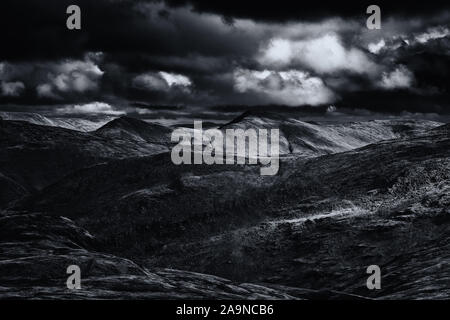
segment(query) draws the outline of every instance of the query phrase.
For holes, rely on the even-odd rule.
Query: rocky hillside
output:
[[[371,135],[391,138],[344,152],[306,157],[300,155],[283,157],[278,176],[260,176],[258,165],[173,165],[169,153],[137,148],[147,144],[162,146],[168,132],[134,119],[119,118],[93,134],[58,128],[38,126],[18,121],[0,121],[2,201],[10,208],[0,215],[0,264],[4,296],[74,297],[64,288],[65,266],[77,260],[82,266],[87,291],[78,291],[79,296],[113,298],[125,297],[272,298],[372,298],[395,299],[449,298],[450,224],[450,138],[447,126],[425,123],[367,122],[367,131],[333,123],[321,131],[340,132],[332,139],[349,132],[362,141]],[[367,265],[378,264],[382,270],[382,291],[368,291],[365,285]],[[305,123],[295,128],[311,128],[320,124]],[[231,126],[239,124],[243,119],[237,119]],[[303,132],[298,138],[311,136]]]
[[[71,220],[63,217],[52,217],[37,213],[11,212],[0,212],[0,283],[0,299],[22,299],[26,298],[41,299],[296,299],[285,290],[247,283],[236,283],[226,279],[214,276],[170,269],[161,269],[149,270],[127,259],[95,251],[95,238],[85,230],[76,226]],[[81,290],[69,290],[66,286],[67,275],[66,270],[69,265],[78,265],[81,269]]]
[[[4,113],[8,117],[0,121],[0,172],[3,180],[9,184],[14,181],[14,190],[0,199],[0,207],[5,207],[8,202],[34,192],[60,180],[64,176],[83,168],[117,159],[147,156],[169,151],[171,145],[170,136],[173,129],[127,117],[121,117],[113,120],[95,131],[87,133],[59,127],[49,119],[36,114],[23,114],[19,117],[28,121],[16,121],[4,120],[11,118],[13,113]],[[410,136],[420,134],[428,129],[438,127],[438,123],[426,121],[376,121],[343,124],[333,123],[314,124],[269,113],[246,113],[220,128],[224,131],[230,128],[280,128],[280,155],[292,155],[303,158],[314,157],[349,150],[382,140],[403,136]],[[29,122],[35,122],[46,125],[37,125]]]
[[[384,141],[351,151],[309,159],[286,158],[282,162],[280,175],[276,177],[260,177],[255,166],[173,166],[167,154],[143,158],[117,160],[80,171],[20,203],[17,207],[23,210],[35,209],[54,215],[66,215],[97,236],[104,250],[131,258],[148,267],[169,266],[197,272],[214,274],[234,280],[297,287],[313,290],[323,289],[379,298],[448,298],[450,294],[448,284],[449,239],[450,163],[450,136],[444,130],[427,130],[416,136]],[[365,268],[372,264],[378,264],[389,273],[382,291],[368,292],[365,286]]]

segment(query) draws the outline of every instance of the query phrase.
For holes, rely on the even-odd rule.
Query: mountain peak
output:
[[[112,120],[97,130],[97,132],[101,132],[110,129],[138,130],[158,130],[165,131],[170,130],[165,127],[158,124],[151,123],[135,118],[127,116],[122,116],[113,120]]]
[[[141,141],[164,143],[168,141],[168,137],[171,132],[169,128],[159,125],[160,124],[149,123],[145,121],[127,116],[122,116],[109,122],[97,130],[96,133],[103,136],[112,137],[129,138]]]
[[[232,120],[219,127],[219,129],[222,129],[231,125],[240,123],[244,120],[248,120],[251,118],[257,118],[255,117],[266,118],[279,119],[283,117],[282,115],[277,114],[266,111],[252,110],[247,110]]]
[[[145,121],[127,116],[122,116],[117,118],[110,121],[100,128],[97,130],[102,130],[100,129],[110,127],[127,126],[144,125],[148,124]]]

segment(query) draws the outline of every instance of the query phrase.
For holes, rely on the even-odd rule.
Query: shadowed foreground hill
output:
[[[130,260],[99,251],[96,238],[68,218],[50,216],[40,213],[1,211],[0,216],[0,290],[0,299],[188,299],[256,299],[263,300],[332,298],[337,299],[364,299],[361,297],[340,292],[323,290],[319,291],[289,287],[237,282],[216,276],[166,268],[155,268],[149,269],[139,265]],[[66,286],[67,276],[66,268],[71,265],[79,265],[82,277],[80,290],[68,290]]]
[[[0,212],[0,299],[22,299],[26,298],[41,299],[296,299],[284,290],[246,283],[234,283],[229,280],[209,275],[169,269],[148,270],[127,259],[95,251],[95,238],[86,231],[78,227],[69,219],[61,217],[52,217],[37,213]],[[68,265],[79,265],[82,271],[82,290],[68,290],[66,286],[67,275],[66,270]]]

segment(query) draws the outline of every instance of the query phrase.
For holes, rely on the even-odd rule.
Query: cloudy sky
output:
[[[409,2],[365,1],[342,2],[338,1],[259,1],[252,5],[250,1],[208,1],[54,0],[1,0],[0,5],[0,23],[3,43],[0,52],[0,109],[15,110],[43,106],[67,113],[94,113],[121,114],[130,110],[154,108],[182,108],[215,107],[210,110],[230,110],[239,106],[259,108],[269,105],[284,109],[295,108],[328,110],[345,109],[363,112],[394,114],[416,113],[445,115],[450,114],[448,74],[450,67],[450,8],[444,1]],[[81,30],[67,30],[66,25],[66,7],[76,3],[81,9]],[[369,30],[366,26],[366,9],[372,3],[381,7],[381,30]]]

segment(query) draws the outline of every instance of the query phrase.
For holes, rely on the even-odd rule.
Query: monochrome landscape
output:
[[[381,3],[381,30],[367,30],[367,4],[356,3],[344,8],[333,4],[262,3],[257,7],[232,1],[226,6],[200,1],[74,1],[81,9],[81,30],[68,30],[66,24],[68,2],[32,1],[2,1],[0,23],[8,45],[0,54],[0,299],[388,299],[450,299],[450,118],[448,73],[450,69],[450,12],[447,4],[430,2],[428,9]],[[201,121],[203,130],[211,130],[228,144],[227,131],[278,134],[266,143],[271,155],[261,154],[261,146],[246,141],[243,155],[233,149],[207,150],[223,162],[198,162],[174,161],[174,151],[181,141],[173,135],[186,133],[189,149],[199,131],[194,122]],[[380,288],[368,288],[368,266],[378,266],[381,272]],[[81,288],[68,287],[68,266],[80,267]],[[265,165],[273,166],[272,174],[262,174]],[[202,139],[200,152],[212,146]],[[27,12],[22,22],[16,19],[20,12]]]

